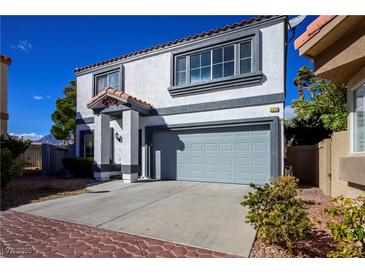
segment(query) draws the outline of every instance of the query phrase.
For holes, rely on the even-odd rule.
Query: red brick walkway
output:
[[[5,257],[100,257],[104,258],[115,257],[121,258],[132,257],[176,257],[183,258],[194,257],[205,258],[236,257],[236,256],[188,246],[166,242],[149,238],[118,232],[52,219],[21,213],[10,211],[0,212],[0,226],[1,224],[0,245],[1,249],[0,256]]]

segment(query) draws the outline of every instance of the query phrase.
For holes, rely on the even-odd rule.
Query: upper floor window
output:
[[[225,47],[212,50],[213,60],[213,68],[212,79],[215,79],[234,75],[234,47],[233,45]]]
[[[248,42],[241,43],[240,46],[240,72],[241,74],[251,72],[252,70],[252,60],[251,41],[246,41]]]
[[[354,152],[365,152],[365,84],[362,85],[362,86],[355,91],[354,102]]]
[[[190,77],[191,81],[189,82],[194,83],[199,82],[211,79],[211,53],[212,52],[209,51],[198,54],[197,54],[190,56]]]
[[[119,70],[117,71],[115,71],[97,75],[95,78],[96,94],[100,92],[102,90],[107,87],[111,87],[119,90],[120,88],[120,81],[119,74],[120,76]]]
[[[246,41],[235,43],[220,47],[218,47],[192,54],[177,57],[175,67],[175,86],[183,86],[189,84],[195,84],[208,81],[252,72],[252,52],[251,47],[252,41],[250,40]]]
[[[186,75],[187,77],[186,68],[186,58],[178,58],[177,61],[177,85],[185,85],[186,83]]]

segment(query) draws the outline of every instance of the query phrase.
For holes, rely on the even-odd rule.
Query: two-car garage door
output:
[[[270,133],[269,126],[253,126],[249,127],[240,127],[207,129],[158,131],[153,133],[152,146],[152,171],[155,178],[163,180],[179,180],[233,183],[250,184],[248,183],[262,184],[266,182],[270,176]]]

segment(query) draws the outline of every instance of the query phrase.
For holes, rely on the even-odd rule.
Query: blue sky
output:
[[[75,67],[82,66],[161,43],[190,35],[252,17],[253,16],[1,16],[1,53],[11,57],[13,61],[9,69],[9,133],[45,135],[49,134],[52,123],[51,115],[55,108],[55,100],[62,95],[63,89],[75,76],[73,71]],[[309,15],[302,24],[297,28],[295,37],[288,46],[287,85],[287,94],[286,103],[289,104],[297,95],[297,91],[292,82],[298,68],[304,65],[311,65],[309,60],[298,55],[293,46],[294,39],[304,32],[307,25],[317,17]]]

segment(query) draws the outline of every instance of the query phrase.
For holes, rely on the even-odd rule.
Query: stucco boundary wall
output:
[[[305,184],[318,186],[327,196],[336,197],[342,195],[346,197],[353,196],[349,192],[349,186],[348,182],[340,179],[340,158],[348,155],[349,151],[348,138],[348,131],[335,132],[331,137],[322,141],[317,144],[309,146],[288,146],[285,159],[285,166],[291,166],[293,171],[293,175],[297,177],[301,182]],[[363,190],[361,195],[365,195]]]

